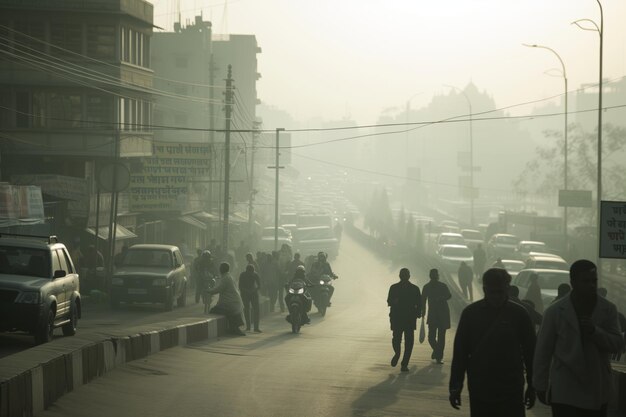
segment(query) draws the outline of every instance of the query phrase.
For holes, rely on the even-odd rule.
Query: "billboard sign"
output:
[[[600,226],[600,234],[599,238],[600,246],[600,258],[617,258],[626,259],[626,202],[606,201],[601,201]]]

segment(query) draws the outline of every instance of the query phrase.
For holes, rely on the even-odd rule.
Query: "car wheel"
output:
[[[76,301],[72,301],[70,308],[69,322],[62,326],[62,331],[64,336],[73,336],[76,334],[78,319],[78,313],[77,308]]]
[[[55,316],[54,311],[50,309],[46,318],[44,321],[36,331],[35,334],[35,343],[40,344],[46,343],[52,340],[54,327],[54,320]]]
[[[172,289],[166,296],[165,305],[165,310],[167,311],[171,311],[173,308],[174,299],[173,288]]]
[[[187,293],[187,286],[185,282],[183,285],[183,289],[180,296],[177,300],[177,306],[179,307],[183,307],[186,305]]]

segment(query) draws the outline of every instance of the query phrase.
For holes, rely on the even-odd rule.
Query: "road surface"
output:
[[[210,415],[223,417],[366,416],[469,416],[466,394],[461,412],[449,406],[447,390],[453,332],[449,332],[444,365],[431,364],[429,346],[417,342],[408,373],[401,373],[399,368],[390,367],[389,362],[392,355],[386,298],[389,285],[397,281],[399,266],[391,266],[359,246],[347,236],[343,240],[340,255],[332,266],[341,279],[335,281],[336,289],[332,307],[324,319],[312,313],[312,325],[304,327],[299,335],[292,334],[283,314],[275,313],[262,321],[263,334],[250,334],[245,337],[231,337],[171,349],[125,365],[63,397],[38,417],[109,416],[193,417]],[[550,415],[547,408],[539,405],[527,415],[541,417]],[[414,270],[415,281],[421,286],[425,283],[426,271]]]

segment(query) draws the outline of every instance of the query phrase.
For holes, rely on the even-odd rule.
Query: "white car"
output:
[[[524,241],[520,241],[515,251],[516,251],[517,257],[521,260],[525,260],[529,257],[531,252],[546,252],[546,245],[544,242],[523,240]]]
[[[468,266],[473,267],[473,255],[470,249],[466,245],[450,244],[445,244],[440,246],[437,252],[437,255],[442,265],[450,272],[457,272],[461,262],[465,262]]]
[[[471,229],[462,229],[460,233],[463,237],[468,247],[472,250],[476,248],[478,244],[482,244],[484,241],[484,236],[480,231]]]
[[[437,239],[437,249],[441,248],[441,246],[446,245],[466,245],[466,241],[462,235],[458,233],[451,233],[445,232],[447,233],[440,233]]]
[[[569,271],[570,264],[562,258],[557,255],[547,254],[532,254],[526,261],[526,268],[546,269],[555,270],[562,270]]]
[[[530,282],[530,277],[533,273],[538,275],[538,282],[541,292],[544,307],[549,306],[556,297],[559,285],[570,282],[569,271],[546,269],[524,269],[513,279],[512,284],[520,288],[520,299],[524,299],[526,296]]]
[[[505,270],[510,274],[512,278],[515,278],[518,274],[518,273],[524,269],[525,269],[525,264],[524,262],[519,260],[503,259],[502,262],[505,266]]]

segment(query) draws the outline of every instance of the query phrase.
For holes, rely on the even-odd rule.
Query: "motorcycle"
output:
[[[201,296],[204,308],[203,310],[205,314],[208,314],[210,309],[212,299],[212,295],[207,292],[210,289],[214,288],[217,283],[215,277],[211,273],[207,272],[203,272],[200,277],[200,279],[196,287],[197,294]]]
[[[301,326],[308,323],[306,313],[309,308],[310,310],[310,301],[306,295],[306,285],[304,282],[296,280],[289,284],[287,289],[288,293],[286,298],[289,314],[286,319],[292,326],[292,333],[299,333]]]
[[[320,276],[318,285],[316,285],[312,294],[313,298],[313,302],[319,313],[324,317],[327,309],[329,305],[330,295],[330,290],[332,286],[332,280],[335,278],[327,274],[324,274]]]

